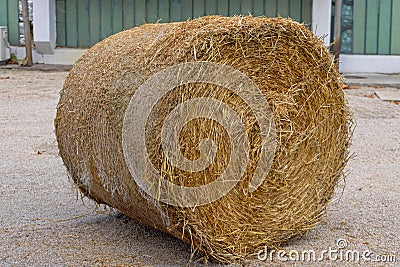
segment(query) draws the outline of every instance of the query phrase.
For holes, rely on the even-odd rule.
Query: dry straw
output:
[[[104,203],[116,208],[136,220],[182,239],[207,258],[222,262],[238,261],[256,254],[264,245],[278,246],[292,237],[301,234],[314,227],[321,219],[340,179],[349,154],[350,135],[349,126],[350,117],[344,98],[340,76],[332,59],[322,42],[303,25],[284,18],[223,17],[210,16],[184,22],[163,24],[148,24],[116,34],[93,46],[76,64],[65,81],[55,120],[56,132],[60,153],[73,180],[84,194],[99,203]],[[134,182],[125,161],[122,145],[122,128],[125,111],[132,96],[141,84],[153,74],[170,66],[191,61],[209,61],[229,65],[247,75],[261,90],[269,104],[274,116],[276,128],[276,151],[272,166],[261,186],[252,193],[248,192],[249,181],[259,158],[260,142],[259,127],[251,111],[239,97],[218,86],[207,84],[193,84],[178,87],[161,99],[148,118],[146,129],[146,142],[151,161],[166,180],[189,186],[204,185],[216,179],[229,162],[231,147],[225,131],[216,121],[205,119],[194,120],[185,127],[180,135],[181,152],[189,159],[195,160],[199,155],[198,144],[203,138],[213,138],[218,147],[214,164],[202,172],[189,173],[173,167],[162,152],[161,137],[162,122],[175,106],[189,99],[207,96],[225,102],[240,114],[251,142],[248,162],[244,176],[231,192],[217,201],[193,208],[182,208],[162,203],[146,195]]]

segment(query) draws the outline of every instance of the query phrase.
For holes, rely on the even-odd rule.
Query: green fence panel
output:
[[[181,12],[182,10],[181,6],[181,2],[176,0],[172,0],[170,3],[170,21],[175,22],[181,21],[182,20],[182,16]]]
[[[113,34],[112,29],[112,1],[110,0],[100,0],[101,5],[100,8],[100,33],[101,39],[104,39]],[[67,0],[65,1],[69,1],[71,0]]]
[[[312,19],[312,0],[302,0],[302,10],[301,21],[310,25],[311,25]]]
[[[301,21],[302,17],[301,11],[302,7],[301,5],[301,1],[290,1],[289,6],[289,16],[295,20],[297,21]]]
[[[192,18],[193,14],[192,15],[193,4],[192,0],[184,0],[180,1],[182,2],[182,20],[187,20],[188,18]]]
[[[65,23],[66,18],[66,14],[65,1],[63,0],[56,0],[56,28],[57,30],[56,43],[65,46],[66,42],[66,21]]]
[[[11,45],[18,46],[19,44],[19,7],[18,0],[0,0],[0,26],[7,26],[8,32],[8,40],[10,44]]]
[[[265,16],[270,17],[275,17],[277,14],[277,1],[275,0],[265,0],[264,3],[264,12]]]
[[[392,6],[392,10],[391,31],[391,43],[390,48],[391,46],[391,54],[396,55],[400,55],[400,0],[393,0]]]
[[[135,0],[134,15],[135,13],[135,25],[140,25],[146,23],[146,1],[140,0]]]
[[[228,16],[229,14],[229,0],[221,0],[217,1],[218,8],[217,6],[218,13],[219,15]]]
[[[391,1],[380,1],[379,11],[378,32],[378,54],[385,55],[386,55],[390,54],[391,34],[391,17],[392,5]]]
[[[288,17],[289,15],[289,0],[281,0],[278,2],[277,11],[278,15],[282,17]]]
[[[351,44],[352,49],[349,51],[341,51],[346,53],[359,54],[384,55],[400,55],[400,0],[346,0],[353,3],[353,13],[352,24],[347,26],[348,22],[344,25],[342,20],[342,41],[343,39],[343,28],[351,26],[352,30]]]
[[[115,33],[124,30],[123,9],[123,0],[115,0],[113,1],[112,2],[112,32]]]
[[[366,17],[366,29],[367,29],[365,37],[366,41],[365,44],[365,53],[368,54],[377,54],[378,42],[378,37],[379,15],[379,4],[380,0],[368,0],[367,2]]]
[[[8,0],[8,25],[9,39],[9,43],[12,45],[19,45],[19,1],[17,0]]]
[[[158,0],[149,0],[147,1],[146,16],[146,22],[151,23],[152,23],[156,22],[159,18],[157,17],[158,9]]]
[[[217,7],[217,0],[209,0],[205,1],[205,14],[208,15],[214,15],[218,14]]]
[[[79,0],[77,3],[78,19],[77,24],[79,28],[78,29],[78,46],[81,47],[87,46],[90,42],[90,35],[89,10],[89,0]]]
[[[71,47],[78,47],[78,28],[79,30],[78,21],[78,12],[77,8],[78,0],[67,0],[65,3],[66,34],[65,33],[66,39],[66,46]]]
[[[123,3],[123,14],[124,18],[123,19],[124,29],[128,29],[134,27],[135,23],[134,14],[134,0],[124,0]]]
[[[169,1],[162,0],[158,0],[158,17],[162,23],[170,21],[169,5]]]
[[[228,15],[236,15],[241,14],[241,5],[240,1],[230,0],[229,1],[229,6],[228,13],[229,11]]]
[[[365,22],[366,16],[365,17],[366,12],[366,1],[364,0],[354,0],[353,15],[353,38],[352,49],[353,53],[358,54],[363,54],[365,51],[365,36],[366,24]]]
[[[252,10],[252,14],[255,16],[260,16],[264,15],[264,1],[254,1],[253,4]],[[298,0],[297,2],[299,2]]]
[[[101,5],[99,0],[89,0],[89,44],[82,47],[91,46],[95,44],[101,39],[100,34],[101,28],[100,7]],[[132,25],[134,25],[134,22],[132,22]],[[57,35],[58,33],[58,28],[57,30]]]
[[[312,0],[56,0],[57,32],[57,42],[58,46],[74,47],[89,47],[112,34],[145,23],[160,22],[181,21],[206,15],[237,15],[241,14],[246,15],[250,13],[256,16],[264,15],[270,17],[276,17],[278,14],[285,17],[291,17],[298,21],[311,22],[311,10]]]
[[[240,13],[244,15],[254,14],[252,13],[254,13],[253,8],[252,1],[241,1],[241,11]]]
[[[6,0],[0,0],[0,25],[2,26],[6,26],[8,23],[8,1]]]

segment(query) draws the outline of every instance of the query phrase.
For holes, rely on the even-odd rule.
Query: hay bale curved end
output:
[[[303,25],[284,18],[225,17],[210,16],[183,22],[164,24],[147,24],[113,35],[89,49],[73,68],[67,78],[62,91],[55,121],[56,133],[60,154],[73,180],[85,195],[98,202],[112,206],[136,220],[180,238],[207,257],[222,262],[237,261],[254,255],[265,246],[276,246],[314,227],[320,220],[333,194],[349,156],[350,132],[350,115],[345,102],[340,76],[332,59],[322,42]],[[250,107],[240,96],[219,85],[207,83],[193,83],[181,84],[161,97],[145,119],[145,142],[148,159],[162,178],[180,186],[199,187],[216,180],[227,169],[234,149],[231,138],[221,123],[212,119],[201,117],[191,120],[181,128],[178,137],[179,150],[186,159],[193,161],[201,158],[203,139],[212,139],[216,147],[212,164],[194,172],[175,167],[163,149],[163,125],[176,106],[197,98],[211,98],[224,103],[237,113],[244,126],[249,146],[242,176],[235,186],[225,195],[210,203],[192,207],[170,205],[153,198],[135,182],[124,155],[123,138],[124,117],[129,105],[140,105],[152,97],[151,93],[136,103],[129,103],[141,85],[156,73],[180,63],[205,61],[227,65],[246,75],[258,87],[273,113],[275,150],[270,169],[263,172],[263,182],[255,191],[249,190],[249,183],[261,158],[263,138],[259,131],[262,127]]]

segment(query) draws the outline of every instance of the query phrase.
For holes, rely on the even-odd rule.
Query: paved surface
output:
[[[25,70],[30,71],[28,70],[39,71],[51,72],[62,71],[67,71],[71,70],[73,66],[71,65],[63,65],[43,64],[34,64],[33,66],[29,67],[24,66],[20,66],[17,64],[7,64],[9,65],[0,66],[0,70]]]
[[[348,85],[359,86],[364,86],[385,87],[389,87],[400,88],[400,74],[373,74],[353,73],[345,73],[344,75],[346,78],[346,82]]]
[[[400,102],[400,90],[397,88],[389,88],[385,89],[376,90],[375,93],[375,94],[380,100],[392,102]]]
[[[67,73],[0,69],[0,260],[0,266],[184,266],[190,261],[190,247],[174,238],[139,224],[115,211],[110,211],[78,198],[76,191],[67,177],[66,171],[58,154],[54,135],[53,124],[59,91]],[[318,256],[325,250],[337,248],[336,240],[344,238],[347,242],[345,249],[362,252],[369,251],[373,260],[379,255],[395,255],[400,262],[400,218],[399,214],[400,192],[400,105],[379,100],[374,94],[382,88],[356,87],[345,91],[355,116],[356,125],[352,149],[355,156],[348,164],[345,190],[339,189],[336,197],[329,207],[326,218],[319,226],[304,237],[291,240],[284,248],[297,251],[314,250]],[[285,263],[277,260],[275,255],[274,266],[389,266],[389,263],[326,260],[322,262],[293,262]],[[265,266],[269,259],[264,262],[255,259],[247,262],[247,266]],[[202,265],[194,261],[193,265]]]

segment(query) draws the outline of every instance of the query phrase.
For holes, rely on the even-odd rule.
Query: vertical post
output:
[[[56,45],[56,0],[34,0],[33,3],[33,40],[32,40],[35,44],[36,52],[43,54],[54,54]]]
[[[22,0],[22,14],[24,26],[24,33],[25,43],[26,57],[23,63],[24,66],[31,66],[33,65],[32,54],[32,46],[31,35],[30,24],[28,6],[28,1],[26,0]]]
[[[342,0],[335,0],[335,7],[334,26],[334,40],[333,53],[335,57],[335,60],[338,61],[340,53],[341,33],[341,22],[342,4]]]
[[[324,39],[324,43],[327,48],[330,44],[331,20],[331,12],[332,0],[313,0],[312,3],[312,29],[313,33],[319,37],[325,37]]]

